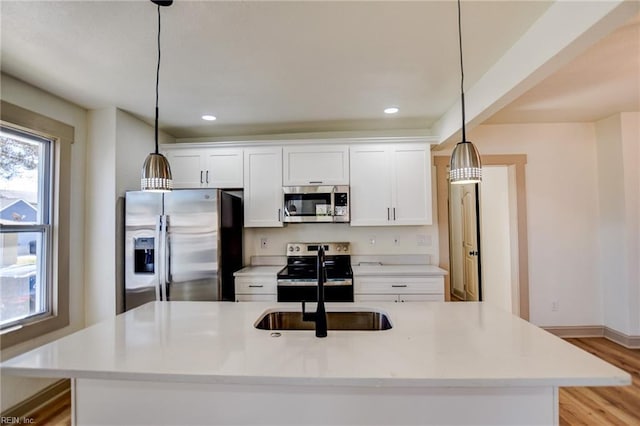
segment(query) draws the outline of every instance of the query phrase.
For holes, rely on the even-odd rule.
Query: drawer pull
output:
[[[249,288],[261,288],[265,286],[263,285],[251,285],[250,283]]]
[[[405,284],[393,284],[392,287],[395,288],[405,288],[408,286]]]

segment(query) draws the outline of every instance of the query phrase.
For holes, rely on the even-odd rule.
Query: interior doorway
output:
[[[451,295],[462,300],[474,300],[473,282],[466,284],[473,290],[469,293],[458,278],[474,272],[473,256],[467,255],[477,250],[464,251],[460,248],[460,255],[453,256],[452,246],[464,247],[462,235],[465,231],[460,224],[453,228],[451,222],[459,219],[462,224],[465,191],[467,199],[466,214],[470,216],[473,210],[468,207],[472,204],[472,194],[476,197],[476,224],[481,231],[477,241],[478,254],[475,258],[478,281],[477,300],[486,300],[489,296],[504,301],[504,294],[508,294],[509,302],[504,308],[525,319],[529,319],[528,265],[526,209],[525,174],[526,155],[493,155],[482,157],[483,168],[487,168],[487,183],[494,181],[496,173],[487,167],[496,166],[497,175],[504,180],[505,172],[509,191],[506,195],[508,202],[506,220],[504,214],[495,214],[495,200],[487,200],[484,216],[493,219],[484,223],[482,219],[482,187],[477,185],[461,185],[476,189],[454,189],[452,193],[448,180],[449,156],[434,156],[436,171],[440,266],[451,273],[445,277],[445,300],[453,300]],[[481,226],[500,226],[502,235],[507,234],[508,260],[501,259],[495,267],[505,267],[504,262],[509,261],[507,279],[497,280],[495,274],[487,276],[482,269],[487,260],[483,255],[483,243],[491,253],[492,244],[499,240],[495,229],[486,231],[484,244]],[[452,200],[461,207],[450,219]],[[507,287],[504,292],[498,291],[491,285]],[[472,228],[467,225],[466,232],[472,234]],[[474,222],[471,216],[467,222]]]
[[[466,184],[462,185],[449,185],[449,233],[451,266],[449,271],[450,281],[450,296],[452,300],[469,301],[482,301],[482,280],[480,256],[480,233],[478,184]]]

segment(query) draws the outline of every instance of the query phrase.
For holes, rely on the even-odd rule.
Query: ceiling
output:
[[[178,138],[336,131],[425,130],[439,123],[447,114],[457,116],[460,82],[458,51],[456,3],[451,1],[309,1],[177,1],[170,8],[162,8],[162,62],[160,74],[160,128]],[[0,1],[2,71],[91,110],[115,106],[153,123],[156,61],[157,10],[150,1]],[[630,23],[628,17],[609,24],[595,45],[572,50],[553,70],[544,69],[549,76],[501,109],[485,119],[493,123],[540,121],[591,121],[619,111],[640,110],[638,19]],[[553,1],[502,1],[463,1],[462,8],[464,46],[465,91],[492,73],[495,64],[554,7]],[[401,111],[393,116],[385,116],[383,108],[396,105]],[[218,116],[215,122],[204,122],[200,117],[204,113]],[[581,14],[582,2],[571,2]]]

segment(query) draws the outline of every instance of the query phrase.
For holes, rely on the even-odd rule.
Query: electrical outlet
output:
[[[551,307],[551,311],[554,312],[558,312],[559,310],[559,301],[555,300],[556,301],[552,301]]]
[[[260,248],[263,249],[267,249],[268,247],[268,239],[264,237],[263,236],[260,240]]]
[[[417,245],[420,246],[431,246],[432,242],[430,236],[423,234],[418,234],[416,237]]]
[[[369,245],[374,246],[376,243],[376,237],[374,236],[370,236],[369,239]]]

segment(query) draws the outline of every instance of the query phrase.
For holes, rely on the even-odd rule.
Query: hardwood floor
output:
[[[640,425],[640,349],[635,350],[627,349],[604,338],[581,338],[565,340],[595,355],[628,372],[632,375],[633,385],[624,387],[589,387],[561,388],[559,393],[560,405],[560,425],[586,425],[590,426],[619,425],[629,426]],[[34,425],[71,426],[70,411],[71,402],[69,391],[38,411],[32,417]]]
[[[575,345],[626,371],[632,375],[632,385],[624,387],[573,387],[561,388],[559,393],[560,407],[560,425],[640,425],[640,349],[633,350],[625,348],[604,338],[565,339]]]

